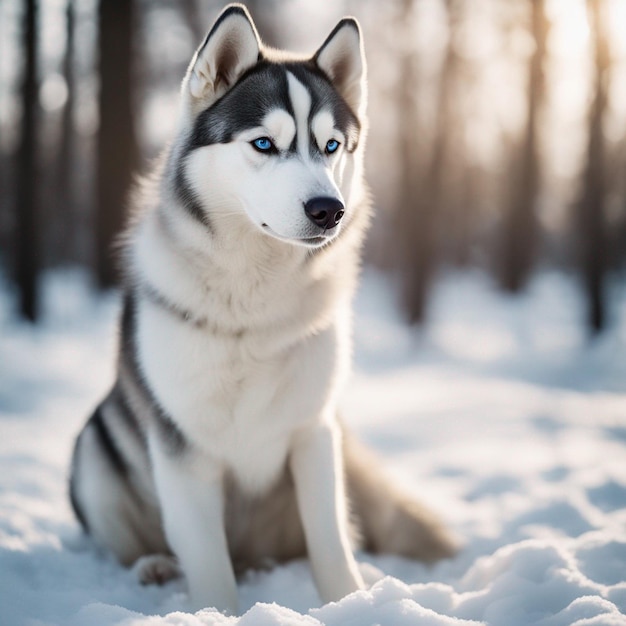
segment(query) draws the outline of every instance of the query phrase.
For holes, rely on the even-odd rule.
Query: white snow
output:
[[[346,422],[385,459],[391,475],[440,513],[465,546],[456,558],[430,568],[398,557],[357,555],[370,589],[321,607],[305,560],[267,571],[249,573],[240,584],[242,617],[226,617],[209,608],[194,614],[186,612],[185,582],[178,580],[161,587],[145,587],[81,533],[67,501],[68,466],[73,437],[113,378],[117,297],[95,298],[81,273],[56,272],[45,280],[46,319],[37,329],[15,321],[12,297],[0,286],[0,624],[8,626],[214,625],[382,626],[490,624],[496,626],[590,626],[626,624],[626,297],[614,302],[614,329],[594,343],[587,340],[582,323],[582,302],[574,281],[558,274],[541,274],[526,295],[510,298],[498,294],[480,273],[445,276],[436,289],[429,325],[419,332],[401,323],[388,278],[368,270],[357,300],[355,373],[342,408]]]

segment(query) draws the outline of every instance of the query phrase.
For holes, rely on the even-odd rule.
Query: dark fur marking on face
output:
[[[292,73],[300,83],[304,85],[311,97],[311,106],[308,122],[323,108],[327,108],[334,117],[335,125],[346,137],[346,151],[353,152],[358,144],[360,124],[357,118],[324,73],[312,61],[294,61],[279,63],[263,59],[244,73],[237,83],[211,106],[198,115],[183,151],[183,159],[190,151],[204,146],[232,141],[234,136],[246,130],[260,125],[267,114],[274,109],[281,109],[295,117],[289,94],[287,72]],[[319,156],[324,150],[314,140],[310,143],[312,156]],[[288,152],[296,152],[297,140],[295,136]]]
[[[286,70],[292,73],[300,83],[306,87],[311,97],[311,106],[308,121],[311,156],[318,156],[324,153],[325,146],[317,146],[316,140],[312,133],[311,123],[315,115],[324,109],[328,109],[334,120],[335,127],[343,133],[346,139],[345,149],[350,153],[354,152],[357,148],[361,126],[357,117],[333,86],[324,73],[314,64],[310,62],[301,62],[299,63],[289,63],[285,65]]]
[[[264,118],[271,110],[279,108],[285,110],[293,116],[293,112],[288,92],[286,75],[279,65],[262,60],[244,73],[237,83],[211,106],[198,115],[185,147],[184,154],[204,146],[232,141],[234,136],[248,129],[260,126]]]
[[[136,299],[130,294],[126,294],[124,301],[121,328],[123,352],[122,357],[125,361],[137,387],[143,394],[146,401],[151,409],[151,416],[161,440],[165,447],[165,451],[174,456],[180,455],[187,451],[189,444],[183,434],[156,399],[152,391],[139,368],[137,356],[136,337]]]

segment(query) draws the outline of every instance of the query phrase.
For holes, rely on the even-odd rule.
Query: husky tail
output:
[[[362,546],[366,551],[377,553],[381,552],[396,554],[428,563],[432,563],[440,559],[451,557],[457,552],[458,546],[435,515],[416,501],[413,497],[398,487],[384,474],[380,463],[374,454],[344,430],[344,457],[347,486],[351,506],[361,538]]]

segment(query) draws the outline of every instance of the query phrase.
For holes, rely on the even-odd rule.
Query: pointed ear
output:
[[[231,4],[224,9],[214,24],[203,43],[192,58],[183,85],[183,97],[188,99],[193,113],[197,113],[210,105],[232,87],[245,71],[257,63],[260,56],[261,42],[251,17],[246,8],[240,4]]]
[[[366,64],[360,27],[356,19],[347,16],[341,20],[333,30],[324,43],[315,54],[313,58],[318,67],[324,71],[340,94],[359,117],[364,115],[366,104]]]

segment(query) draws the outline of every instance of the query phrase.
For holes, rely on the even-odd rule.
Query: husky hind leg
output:
[[[87,532],[92,535],[98,544],[109,549],[123,565],[131,565],[141,557],[158,553],[169,553],[160,525],[158,509],[150,503],[133,482],[130,472],[111,432],[111,422],[112,403],[105,401],[95,412],[77,439],[73,454],[70,484],[71,502],[78,518]],[[143,583],[151,576],[140,576]]]
[[[350,503],[362,536],[363,547],[368,551],[376,553],[392,553],[429,563],[454,556],[458,549],[455,542],[435,515],[393,484],[385,474],[375,455],[347,433],[344,433],[345,472]]]

